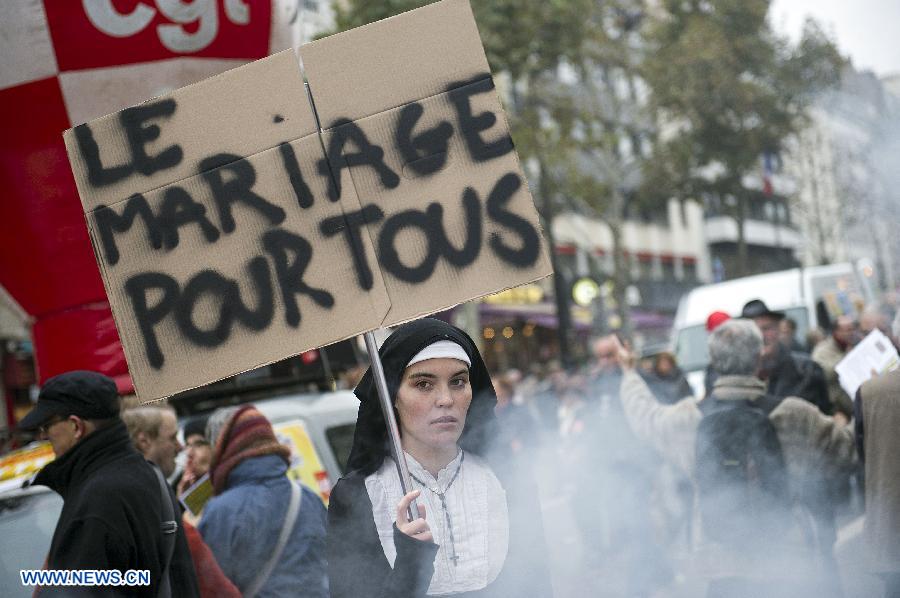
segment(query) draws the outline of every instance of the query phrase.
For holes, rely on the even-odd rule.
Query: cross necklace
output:
[[[419,484],[433,493],[440,499],[443,512],[444,512],[449,536],[451,556],[449,558],[453,563],[455,567],[458,563],[459,557],[456,552],[451,517],[446,502],[445,495],[455,481],[459,474],[465,457],[465,452],[462,450],[459,464],[452,478],[443,491],[438,491],[437,487],[431,487],[418,478],[410,472],[410,477]]]

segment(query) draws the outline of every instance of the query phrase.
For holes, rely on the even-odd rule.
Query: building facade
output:
[[[876,265],[880,286],[886,289],[895,289],[899,280],[897,258],[900,248],[894,228],[900,214],[900,108],[900,99],[895,93],[900,86],[897,79],[883,81],[870,72],[859,72],[848,66],[843,73],[839,88],[821,95],[811,110],[811,124],[790,144],[785,154],[785,171],[796,181],[797,191],[793,197],[793,211],[802,236],[797,256],[803,264],[808,266],[868,258]]]

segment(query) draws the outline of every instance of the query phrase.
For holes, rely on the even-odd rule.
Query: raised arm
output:
[[[693,398],[687,398],[671,405],[659,403],[647,385],[634,368],[634,355],[619,344],[619,364],[623,371],[623,376],[620,388],[620,398],[625,415],[629,425],[637,437],[654,447],[665,458],[673,462],[690,476],[693,468],[696,433],[701,414]]]

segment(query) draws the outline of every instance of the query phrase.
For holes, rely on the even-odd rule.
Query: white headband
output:
[[[437,341],[426,347],[414,356],[409,362],[406,367],[408,367],[425,360],[437,358],[449,358],[456,359],[463,362],[469,367],[471,367],[471,360],[467,354],[460,345],[455,342],[447,340]]]

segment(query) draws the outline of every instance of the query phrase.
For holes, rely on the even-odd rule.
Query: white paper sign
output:
[[[850,397],[854,398],[859,387],[875,375],[882,374],[896,369],[900,363],[897,351],[892,342],[880,331],[876,329],[869,334],[836,365],[835,370],[839,377],[840,384]]]

